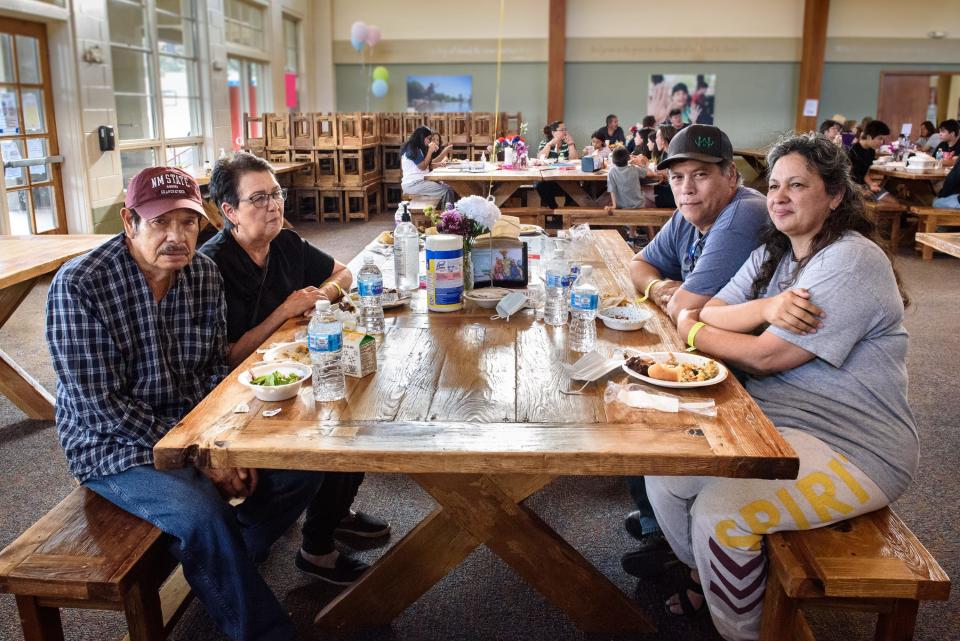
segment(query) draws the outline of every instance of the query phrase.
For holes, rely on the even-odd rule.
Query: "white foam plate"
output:
[[[623,371],[633,377],[656,386],[681,389],[711,386],[719,383],[727,378],[729,371],[720,361],[715,361],[719,369],[718,375],[711,379],[705,381],[683,382],[666,381],[645,376],[631,369],[624,363],[622,367]],[[709,358],[683,352],[652,352],[647,354],[656,362],[661,363],[668,361],[672,354],[679,363],[704,364]],[[628,352],[628,355],[635,355]]]

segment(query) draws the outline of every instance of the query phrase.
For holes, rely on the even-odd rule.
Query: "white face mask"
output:
[[[527,305],[528,300],[526,294],[519,292],[511,292],[500,300],[496,307],[497,315],[490,318],[494,319],[503,319],[509,321],[510,316],[522,309]]]

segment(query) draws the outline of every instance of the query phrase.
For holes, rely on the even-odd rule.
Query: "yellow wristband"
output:
[[[333,285],[338,291],[341,298],[345,297],[345,293],[341,286],[335,281],[329,281],[327,284]]]
[[[688,334],[687,339],[687,343],[689,346],[686,351],[690,352],[696,350],[695,342],[695,336],[706,324],[703,322],[697,321],[691,328]]]
[[[645,289],[644,294],[641,298],[637,299],[637,303],[642,303],[648,300],[651,288],[654,284],[660,282],[664,281],[661,279],[655,279],[649,282]]]

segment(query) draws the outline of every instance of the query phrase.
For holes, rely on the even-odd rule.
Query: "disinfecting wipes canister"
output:
[[[444,312],[462,310],[464,285],[463,276],[463,236],[440,234],[426,237],[425,246],[427,269],[427,285],[428,307],[429,311]]]

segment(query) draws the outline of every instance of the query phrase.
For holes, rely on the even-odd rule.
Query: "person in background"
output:
[[[606,146],[606,143],[603,136],[603,130],[594,132],[591,138],[591,144],[583,149],[580,157],[599,156],[605,159],[608,154],[609,150]]]
[[[453,189],[445,183],[425,180],[434,165],[442,163],[446,160],[452,147],[451,144],[441,150],[437,141],[432,139],[434,133],[428,127],[422,126],[415,129],[409,138],[401,148],[401,166],[402,172],[401,189],[405,194],[419,195],[439,198],[438,209],[443,211],[448,203],[453,203],[457,198]]]
[[[960,177],[960,163],[956,163],[946,177],[940,191],[932,203],[933,207],[942,208],[960,209]]]
[[[56,429],[72,475],[82,484],[120,508],[151,523],[168,535],[169,550],[181,563],[186,580],[220,630],[232,640],[288,641],[297,635],[288,614],[259,573],[256,564],[266,559],[275,540],[294,524],[323,481],[323,472],[196,467],[161,470],[154,467],[154,445],[227,376],[227,320],[222,278],[213,260],[194,252],[204,211],[200,190],[194,178],[178,168],[150,167],[136,174],[128,184],[120,215],[124,231],[90,252],[66,263],[53,278],[47,300],[46,337],[57,376]],[[246,499],[233,507],[230,498]]]
[[[352,276],[346,266],[302,238],[293,230],[283,228],[285,190],[280,188],[272,167],[268,162],[251,154],[240,152],[218,161],[210,177],[209,194],[227,221],[225,227],[198,250],[215,262],[223,279],[227,319],[228,364],[232,367],[239,365],[288,320],[310,315],[319,300],[337,301],[351,288]],[[335,536],[347,535],[370,539],[389,535],[390,525],[375,517],[350,509],[364,477],[362,473],[328,472],[307,509],[303,530],[303,543],[294,560],[298,569],[335,585],[347,585],[356,580],[369,566],[358,559],[336,549]]]
[[[842,145],[842,137],[843,125],[839,122],[829,119],[822,121],[818,132],[823,135],[836,144]]]
[[[645,115],[641,122],[641,128],[652,128],[656,127],[656,118],[652,115]]]
[[[898,202],[894,196],[881,187],[880,183],[871,177],[869,173],[878,149],[885,143],[885,136],[890,135],[890,129],[884,122],[877,120],[871,120],[866,126],[858,141],[854,143],[847,152],[851,166],[850,173],[852,181],[862,187],[864,194],[873,200],[878,201],[882,199],[888,203],[894,204]]]
[[[688,124],[683,121],[682,109],[674,108],[669,111],[668,120],[662,124],[671,126],[678,131],[684,128]]]
[[[921,151],[929,153],[934,150],[940,143],[940,138],[934,125],[931,121],[927,120],[920,123],[920,134],[915,143],[918,149]]]
[[[607,144],[618,142],[622,144],[627,144],[623,130],[619,125],[619,120],[616,115],[611,114],[606,117],[606,126],[598,130],[596,133],[600,134],[603,141]]]
[[[666,161],[669,155],[669,147],[671,142],[677,134],[679,130],[670,125],[661,125],[657,129],[653,137],[655,151],[653,152],[652,161],[658,166],[648,173],[648,178],[656,178],[659,182],[653,187],[656,208],[672,209],[677,207],[674,192],[668,182],[669,175],[667,171],[660,169],[660,165]]]
[[[919,460],[919,434],[907,397],[907,333],[902,323],[908,300],[889,256],[876,237],[874,224],[865,217],[862,199],[851,181],[846,153],[821,135],[803,134],[779,141],[768,155],[769,189],[766,199],[770,222],[762,237],[763,246],[754,251],[728,284],[698,311],[686,309],[678,318],[678,331],[700,350],[748,373],[744,386],[800,458],[796,480],[739,479],[711,477],[648,477],[649,501],[676,556],[691,569],[687,584],[666,602],[671,614],[693,615],[706,605],[717,630],[726,641],[753,641],[759,638],[767,570],[763,534],[817,528],[879,509],[901,497],[916,474]]]
[[[742,180],[733,161],[733,149],[728,136],[717,127],[705,125],[691,125],[675,135],[670,143],[668,156],[660,161],[657,169],[666,171],[678,208],[666,224],[643,250],[634,256],[630,264],[630,273],[635,289],[662,309],[676,322],[683,310],[698,310],[728,282],[759,243],[759,233],[768,220],[764,198],[759,192],[742,186]],[[626,530],[640,542],[637,549],[624,555],[621,562],[625,571],[636,576],[646,576],[662,569],[671,554],[645,494],[643,477],[630,477],[627,482],[638,510],[626,517]]]
[[[952,166],[956,163],[958,155],[960,155],[960,123],[954,119],[947,119],[940,123],[939,128],[939,134],[941,141],[934,150],[934,155],[938,152],[942,152],[942,162],[943,166],[948,167]]]
[[[565,160],[578,159],[579,157],[575,143],[568,131],[566,125],[563,121],[556,121],[543,128],[544,138],[539,142],[538,156],[539,160],[559,160],[562,156]],[[550,209],[556,209],[558,205],[555,197],[563,195],[563,191],[555,182],[545,181],[539,181],[534,184],[543,205]]]
[[[641,181],[646,175],[646,169],[630,163],[630,155],[626,148],[621,146],[614,149],[611,155],[612,165],[607,174],[607,188],[612,199],[612,203],[608,210],[617,209],[639,209],[645,207],[645,201],[641,188]]]
[[[651,153],[648,146],[651,137],[655,135],[656,131],[654,127],[643,127],[634,131],[631,140],[627,142],[626,148],[632,155],[649,157]]]

